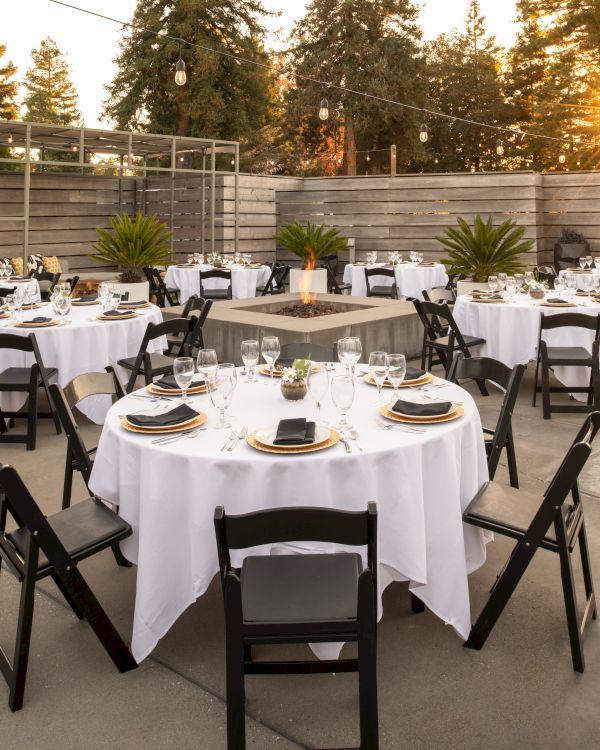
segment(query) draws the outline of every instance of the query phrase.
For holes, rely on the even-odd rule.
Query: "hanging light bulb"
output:
[[[423,124],[420,126],[419,139],[422,143],[426,143],[428,140],[428,128],[426,124]]]
[[[326,121],[329,117],[329,109],[328,100],[325,98],[321,100],[320,105],[318,116],[322,121]]]
[[[232,158],[231,161],[231,165],[234,166],[235,166],[235,158]]]
[[[184,61],[181,55],[181,45],[179,45],[179,58],[176,64],[175,69],[175,78],[174,76],[175,83],[179,86],[184,86],[187,80],[186,66]]]
[[[503,156],[505,152],[503,141],[501,139],[497,139],[496,144],[496,152],[498,156]]]
[[[77,145],[73,145],[71,148],[72,152],[77,152],[79,149]]]
[[[558,160],[560,164],[565,164],[566,160],[566,155],[565,150],[561,148],[559,153]]]
[[[9,132],[7,140],[9,144],[12,144],[13,140],[13,136],[12,133]]]
[[[370,162],[371,159],[370,154],[367,154],[366,159],[367,162]]]
[[[472,165],[470,169],[471,173],[475,173],[476,171],[476,169],[475,165]]]
[[[438,164],[439,163],[439,159],[436,157],[434,161],[435,164]]]

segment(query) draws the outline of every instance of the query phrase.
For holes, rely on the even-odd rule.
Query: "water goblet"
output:
[[[586,258],[583,256],[582,255],[579,259],[579,266],[582,270],[586,268]]]
[[[346,375],[339,375],[332,378],[331,385],[331,395],[334,405],[341,413],[339,422],[337,428],[342,434],[346,431],[352,428],[352,424],[348,421],[347,414],[353,403],[355,392],[355,384],[353,378]]]
[[[600,270],[600,255],[594,257],[594,262],[595,268]]]
[[[215,429],[224,429],[230,427],[231,423],[225,420],[225,413],[231,402],[236,383],[235,365],[231,363],[224,363],[217,365],[215,374],[209,385],[210,396],[214,407],[218,410],[219,414],[218,420]]]
[[[505,289],[506,285],[507,278],[507,274],[505,273],[497,273],[499,290],[502,291]]]
[[[274,366],[280,354],[280,343],[278,337],[274,336],[267,336],[262,338],[261,349],[262,356],[269,368],[271,382],[273,382],[273,376]]]
[[[511,300],[513,299],[516,292],[516,283],[514,277],[508,277],[506,281],[506,290]]]
[[[554,291],[557,297],[562,299],[565,287],[564,281],[564,277],[557,277],[554,282]]]
[[[341,341],[345,341],[345,353],[347,365],[352,376],[354,375],[355,366],[360,359],[362,354],[362,345],[359,337],[347,337]]]
[[[518,273],[514,275],[515,282],[517,291],[521,290],[524,284],[524,275],[520,273]]]
[[[314,371],[310,368],[307,381],[308,389],[308,393],[315,403],[317,415],[317,426],[325,426],[325,422],[321,418],[321,406],[329,387],[329,379],[327,370],[323,367]]]
[[[16,303],[14,294],[10,294],[6,296],[5,301],[7,305],[8,312],[11,320],[15,320],[16,307]]]
[[[173,374],[176,382],[181,391],[181,397],[183,402],[188,401],[187,390],[192,382],[195,371],[194,362],[193,358],[189,357],[179,357],[174,359],[173,368]]]
[[[394,388],[392,398],[395,402],[399,397],[399,388],[404,379],[406,372],[406,358],[404,354],[388,354],[388,371],[387,378]]]
[[[591,268],[593,263],[593,258],[590,254],[590,256],[585,256],[586,266],[589,268]]]
[[[256,383],[256,378],[255,369],[258,363],[260,354],[259,342],[256,340],[248,340],[241,343],[241,355],[243,362],[248,374],[247,381],[249,383]]]
[[[197,356],[197,370],[204,380],[208,391],[210,383],[214,378],[218,365],[217,352],[213,349],[200,349]]]
[[[490,291],[495,292],[498,288],[498,277],[494,275],[492,275],[488,277],[488,286],[490,290]]]
[[[387,353],[383,351],[375,351],[370,353],[368,363],[368,369],[376,385],[378,394],[377,406],[381,406],[381,396],[382,388],[385,382],[388,372],[388,360]]]
[[[534,274],[532,271],[528,271],[524,273],[525,282],[527,285],[532,284],[530,283],[534,281]]]

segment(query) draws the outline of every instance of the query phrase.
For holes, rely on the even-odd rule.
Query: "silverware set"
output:
[[[185,438],[192,438],[197,436],[199,432],[206,430],[208,428],[202,427],[196,427],[181,431],[176,434],[170,433],[167,435],[151,440],[152,444],[161,445],[169,444]]]
[[[236,447],[239,441],[242,440],[242,441],[246,438],[248,431],[248,427],[243,427],[238,434],[234,428],[231,432],[229,436],[221,448],[221,452],[227,451],[232,452]]]
[[[386,431],[398,431],[414,433],[418,433],[422,434],[426,432],[426,429],[424,428],[413,427],[405,424],[401,425],[397,424],[390,424],[381,422],[377,422],[378,426],[382,429]]]

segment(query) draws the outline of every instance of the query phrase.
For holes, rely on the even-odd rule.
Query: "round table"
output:
[[[102,372],[107,365],[116,365],[118,360],[137,355],[144,333],[149,322],[162,323],[162,312],[155,306],[138,310],[136,317],[126,320],[102,321],[95,318],[101,311],[101,305],[73,306],[63,325],[44,328],[16,328],[13,321],[0,320],[0,332],[24,336],[34,333],[45,368],[54,367],[58,369],[58,383],[66,386],[75,376],[88,372]],[[100,396],[86,399],[79,409],[96,423],[101,424],[110,405],[109,397]],[[13,350],[2,350],[2,368],[30,366],[33,362],[33,355]],[[26,396],[21,394],[1,393],[0,405],[9,410],[18,410],[26,402]],[[56,318],[49,303],[37,310],[21,312],[19,317],[24,320],[39,316]],[[151,342],[149,351],[162,351],[167,347],[166,339],[162,338]],[[120,373],[122,383],[129,374],[124,369]]]
[[[174,265],[168,267],[165,278],[166,285],[170,288],[177,288],[180,292],[180,301],[183,305],[194,294],[198,294],[200,290],[200,281],[199,272],[213,270],[213,266],[208,264],[186,267]],[[234,299],[244,299],[256,297],[256,287],[263,286],[269,280],[271,269],[264,265],[259,268],[247,268],[240,266],[231,266],[231,273],[232,295]],[[205,289],[218,289],[225,288],[229,282],[223,279],[207,279],[204,285]]]
[[[3,278],[0,282],[0,289],[6,289],[12,292],[17,288],[22,288],[28,290],[30,297],[33,293],[33,297],[36,302],[41,302],[41,296],[39,284],[36,279],[32,278],[13,280]]]
[[[496,303],[473,302],[464,294],[456,299],[453,314],[460,330],[464,334],[483,338],[487,342],[479,348],[478,355],[490,357],[512,367],[517,364],[526,364],[537,357],[541,316],[572,312],[595,316],[600,315],[600,304],[576,298],[577,308],[557,308],[544,306],[527,295],[519,295],[515,300]],[[591,330],[572,328],[563,328],[544,332],[544,339],[552,346],[582,346],[590,351],[595,333]],[[589,368],[577,367],[557,367],[552,370],[563,385],[588,386],[590,377]],[[585,400],[585,394],[572,394],[579,400]],[[548,292],[548,297],[556,296],[555,292]]]
[[[435,613],[466,639],[471,626],[468,583],[468,575],[485,561],[485,535],[462,521],[462,512],[488,477],[486,456],[479,414],[470,394],[453,384],[435,391],[437,397],[463,401],[465,414],[455,421],[427,427],[424,433],[381,430],[375,388],[359,380],[350,417],[359,433],[363,452],[352,442],[352,453],[346,453],[341,443],[326,450],[296,455],[281,455],[259,452],[241,440],[232,453],[220,450],[230,431],[215,429],[216,416],[207,394],[194,397],[192,405],[208,414],[207,429],[192,437],[162,446],[152,444],[152,436],[130,432],[121,427],[119,415],[140,407],[140,398],[129,398],[113,406],[106,418],[89,486],[96,495],[120,506],[120,514],[132,525],[134,534],[121,545],[126,558],[138,565],[132,651],[138,662],[148,655],[185,609],[206,591],[218,568],[213,521],[214,508],[221,504],[230,515],[271,507],[312,505],[364,511],[369,500],[378,502],[379,602],[384,588],[393,580],[409,580],[411,590]],[[282,399],[278,381],[249,384],[238,370],[238,383],[230,410],[235,427],[254,430],[296,415],[314,419],[314,407],[309,400],[293,403]],[[328,396],[322,407],[328,423],[337,423],[338,415]],[[293,545],[295,552],[316,549],[319,545]],[[233,564],[242,564],[240,554]]]
[[[444,265],[437,263],[431,266],[423,266],[416,264],[405,262],[395,267],[395,278],[399,297],[410,297],[423,300],[422,290],[428,291],[435,287],[445,287],[448,281],[448,277]],[[385,264],[362,266],[348,264],[345,268],[343,282],[352,284],[351,295],[365,297],[367,296],[365,272],[365,268],[390,267]],[[371,277],[371,286],[392,286],[392,277],[381,276]]]

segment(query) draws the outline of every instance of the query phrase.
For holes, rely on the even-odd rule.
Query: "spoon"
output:
[[[347,437],[355,441],[356,441],[356,445],[359,451],[363,453],[363,450],[358,441],[359,437],[359,436],[356,430],[352,429],[353,430],[350,430],[345,433],[346,437]]]

